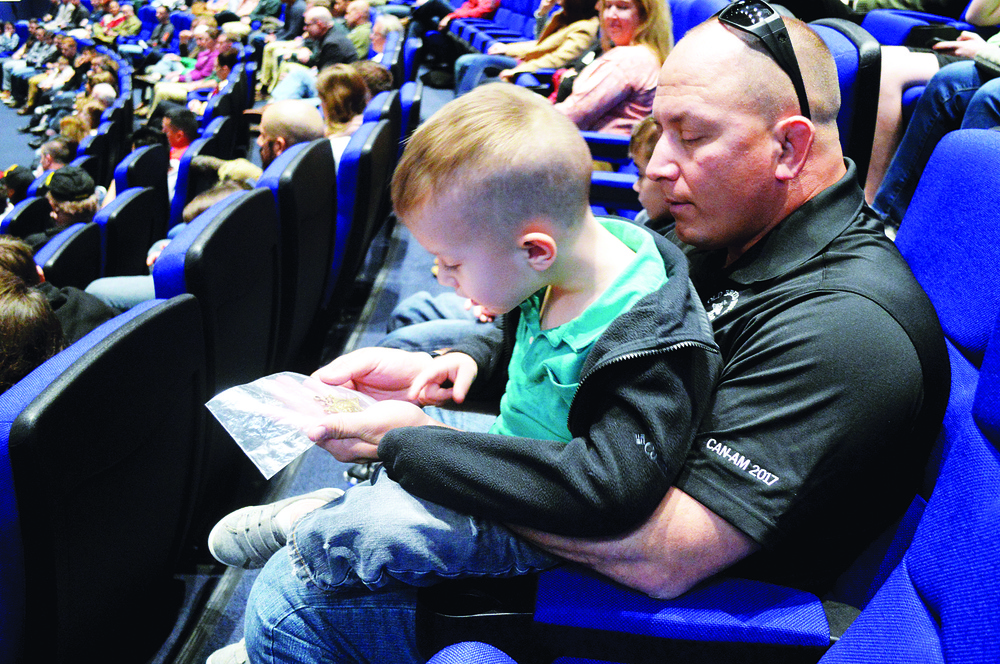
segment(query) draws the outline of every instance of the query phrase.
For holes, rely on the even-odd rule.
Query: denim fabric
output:
[[[121,276],[101,278],[91,282],[86,288],[86,292],[96,297],[112,307],[124,310],[129,309],[141,303],[155,298],[155,289],[153,277],[146,275],[138,276]]]
[[[974,61],[952,63],[942,68],[931,78],[919,100],[905,133],[874,200],[872,206],[890,225],[898,227],[907,209],[921,175],[936,145],[946,133],[961,128],[990,128],[1000,125],[1000,111],[997,106],[1000,92],[1000,78],[983,83]]]
[[[449,291],[433,296],[428,291],[420,291],[399,302],[391,313],[387,336],[379,342],[379,346],[415,351],[429,351],[454,346],[457,341],[489,324],[479,322],[465,306],[466,300]]]
[[[291,64],[286,74],[274,88],[270,96],[270,102],[291,99],[306,99],[317,97],[316,82],[316,75],[309,69],[301,65]]]
[[[353,487],[340,498],[308,514],[297,523],[287,546],[299,579],[325,590],[336,591],[363,586],[373,589],[432,585],[444,579],[522,575],[557,565],[556,559],[515,536],[501,524],[470,516],[408,494],[379,467],[371,480]]]
[[[455,63],[455,97],[463,95],[484,82],[488,78],[487,69],[496,71],[490,78],[505,69],[512,68],[518,64],[517,59],[508,56],[498,55],[478,54],[474,53],[460,56]]]
[[[250,593],[245,618],[245,638],[250,661],[255,664],[296,664],[304,662],[339,662],[413,664],[424,661],[417,652],[415,623],[416,588],[405,588],[395,591],[369,591],[365,589],[332,593],[300,580],[295,573],[286,547],[275,554],[259,574]]]

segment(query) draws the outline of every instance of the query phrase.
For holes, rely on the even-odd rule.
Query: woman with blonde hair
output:
[[[651,112],[659,70],[672,45],[672,24],[667,3],[656,0],[599,0],[599,9],[602,35],[609,47],[604,54],[582,70],[573,83],[572,93],[555,107],[570,118],[580,129],[629,135],[634,125]]]
[[[326,134],[331,140],[335,160],[339,165],[339,159],[352,135],[361,124],[364,110],[370,98],[369,92],[361,76],[354,67],[344,64],[337,64],[323,69],[317,77],[316,86],[326,127]]]
[[[499,72],[499,78],[510,81],[518,74],[532,72],[544,68],[562,68],[584,53],[594,43],[599,29],[598,12],[593,0],[546,0],[539,8],[559,4],[563,7],[551,16],[541,28],[536,40],[507,43],[497,42],[490,46],[487,54],[469,54],[459,57],[455,64],[456,96],[466,93],[475,87],[492,79],[490,72]]]

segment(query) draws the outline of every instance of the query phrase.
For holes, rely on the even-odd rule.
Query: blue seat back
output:
[[[77,223],[66,228],[53,237],[36,251],[34,258],[36,263],[43,268],[47,280],[59,287],[70,286],[83,289],[92,281],[100,276],[101,256],[101,233],[97,225],[92,223]]]
[[[31,234],[43,232],[48,227],[51,211],[51,206],[46,198],[31,196],[19,202],[4,219],[0,220],[0,233],[12,235],[17,237],[24,238]]]
[[[113,201],[98,211],[93,220],[101,231],[102,247],[102,276],[148,275],[146,261],[147,251],[154,240],[160,238],[154,234],[165,226],[166,210],[157,204],[157,194],[152,187],[134,187],[120,192]]]
[[[99,651],[111,661],[147,661],[173,626],[178,608],[172,585],[192,508],[192,486],[199,469],[205,419],[205,355],[197,301],[187,297],[169,302],[148,302],[108,321],[37,368],[0,396],[0,485],[4,537],[0,538],[2,612],[0,650],[6,655],[17,649],[23,636],[25,654],[44,643],[46,661],[70,661],[79,657],[80,650]],[[106,637],[108,624],[121,631],[113,638]],[[18,532],[24,557],[16,552]],[[18,593],[26,581],[29,593]]]
[[[168,244],[154,264],[153,274],[157,298],[166,298],[185,293],[195,294],[201,303],[210,366],[209,383],[215,392],[254,380],[270,372],[273,362],[278,325],[281,268],[277,221],[273,197],[268,190],[257,189],[234,194],[215,204],[190,223]]]
[[[151,187],[154,191],[155,196],[153,205],[163,213],[154,212],[154,221],[160,221],[160,225],[153,227],[150,242],[165,236],[166,230],[166,222],[169,211],[169,200],[167,176],[169,168],[169,149],[163,145],[151,145],[139,148],[128,155],[116,166],[114,177],[116,191],[121,192],[134,187]]]
[[[168,228],[172,228],[183,220],[183,211],[188,202],[196,195],[208,189],[214,180],[203,176],[190,168],[191,161],[197,156],[204,155],[220,157],[218,140],[215,135],[210,134],[199,138],[192,142],[184,152],[179,161],[173,196],[171,197],[168,221]]]
[[[881,52],[879,44],[869,35],[855,24],[841,19],[823,19],[809,24],[824,41],[831,52],[837,65],[841,96],[841,107],[837,122],[843,152],[856,163],[858,181],[863,184],[867,176],[877,115],[877,95],[872,95],[871,90],[879,88],[881,72]]]
[[[389,120],[366,122],[353,134],[340,159],[337,174],[337,226],[333,258],[324,301],[328,306],[335,292],[343,292],[345,286],[353,282],[364,260],[369,243],[385,218],[389,183],[397,154],[398,133],[393,132]]]
[[[674,42],[679,41],[690,29],[703,22],[730,3],[725,0],[670,0],[669,4],[672,23]]]
[[[330,140],[324,138],[308,143],[297,144],[287,149],[271,163],[258,182],[258,187],[270,190],[274,197],[280,230],[282,266],[281,309],[276,368],[290,368],[295,364],[299,370],[312,371],[294,359],[301,353],[317,362],[318,347],[315,323],[322,306],[334,248],[337,193],[337,177]]]

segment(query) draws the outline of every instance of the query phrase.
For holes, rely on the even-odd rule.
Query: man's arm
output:
[[[562,537],[516,526],[510,526],[516,533],[556,556],[585,565],[618,582],[654,597],[667,599],[676,597],[759,549],[758,544],[679,489],[671,488],[647,522],[626,536],[617,539],[589,540]]]

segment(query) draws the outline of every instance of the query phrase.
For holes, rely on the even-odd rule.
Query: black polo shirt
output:
[[[692,277],[711,319],[725,364],[709,413],[675,485],[764,547],[732,569],[731,574],[770,581],[822,593],[870,541],[902,513],[916,491],[939,427],[948,395],[948,362],[942,334],[933,308],[873,212],[865,204],[850,161],[846,177],[794,212],[732,265],[724,267],[725,251],[688,250]]]

